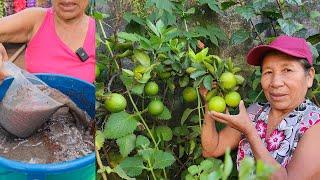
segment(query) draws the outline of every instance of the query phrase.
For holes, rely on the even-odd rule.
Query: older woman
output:
[[[271,179],[305,179],[320,178],[320,155],[319,151],[320,145],[319,137],[320,131],[320,126],[316,123],[320,122],[320,109],[305,97],[308,90],[312,85],[315,74],[315,70],[312,66],[312,54],[305,40],[300,38],[285,36],[280,36],[273,41],[270,45],[262,45],[255,48],[250,51],[247,57],[247,62],[252,65],[261,66],[262,72],[261,84],[266,98],[268,102],[264,104],[253,104],[247,110],[241,100],[239,107],[240,111],[238,115],[231,115],[214,112],[206,112],[202,134],[203,155],[206,157],[217,157],[223,155],[227,148],[234,148],[238,147],[237,160],[237,165],[246,156],[254,157],[278,168],[272,175]],[[217,132],[215,126],[215,121],[223,122],[227,125],[221,132]]]
[[[0,43],[6,42],[19,43],[28,42],[25,57],[25,66],[28,71],[34,73],[38,73],[42,72],[63,74],[75,77],[89,82],[93,82],[95,78],[95,23],[93,19],[85,15],[85,10],[88,4],[88,0],[52,0],[52,8],[30,8],[13,15],[6,17],[0,19]],[[0,66],[4,60],[8,59],[7,54],[2,44],[0,44]],[[0,76],[4,76],[3,71]]]

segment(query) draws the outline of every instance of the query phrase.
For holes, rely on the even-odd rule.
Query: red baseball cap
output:
[[[311,66],[313,64],[312,55],[311,49],[309,47],[305,39],[283,35],[281,35],[275,39],[268,45],[260,45],[250,50],[247,56],[247,63],[255,66],[259,66],[261,65],[261,61],[264,55],[268,52],[272,50],[276,50],[288,55],[295,57],[302,58],[306,59]]]

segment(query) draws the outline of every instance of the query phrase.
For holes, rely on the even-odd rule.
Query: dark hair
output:
[[[312,66],[307,60],[308,59],[300,58],[296,58],[297,61],[300,62],[300,63],[302,66],[306,74],[307,73],[310,71],[310,70]],[[260,70],[262,73],[262,63],[266,56],[271,55],[286,54],[279,51],[273,50],[274,51],[270,51],[261,56],[260,61]]]

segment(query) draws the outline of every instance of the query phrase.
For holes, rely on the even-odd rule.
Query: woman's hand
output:
[[[3,64],[5,63],[2,63],[6,60],[8,60],[8,56],[5,48],[0,42],[0,81],[2,80],[8,75],[3,68]]]
[[[225,114],[213,111],[210,112],[211,117],[220,122],[224,123],[229,126],[241,132],[247,136],[248,135],[255,131],[255,129],[251,120],[250,119],[248,114],[244,105],[244,103],[241,99],[239,106],[239,110],[240,110],[239,114],[235,115],[233,115]]]

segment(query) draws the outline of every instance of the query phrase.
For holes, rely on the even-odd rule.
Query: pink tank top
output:
[[[84,80],[91,83],[95,80],[95,51],[96,47],[95,40],[95,22],[91,17],[89,21],[89,26],[83,47],[89,57],[85,62],[82,62],[75,52],[72,51],[58,36],[55,30],[54,18],[53,9],[49,8],[46,13],[44,21],[35,35],[29,42],[26,49],[25,56],[25,64],[26,70],[32,73],[53,73],[71,76],[80,79]]]

